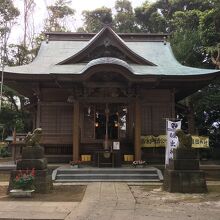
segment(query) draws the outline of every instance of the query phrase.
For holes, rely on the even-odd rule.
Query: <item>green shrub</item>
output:
[[[0,157],[9,157],[10,155],[6,148],[7,147],[3,147],[1,148],[0,149]]]

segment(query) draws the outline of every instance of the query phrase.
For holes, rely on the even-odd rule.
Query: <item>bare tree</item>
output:
[[[24,47],[28,47],[32,42],[34,37],[33,35],[35,34],[33,32],[34,28],[34,22],[33,15],[32,17],[36,4],[34,1],[35,0],[24,0],[24,28],[23,45]],[[27,40],[29,41],[27,44]]]

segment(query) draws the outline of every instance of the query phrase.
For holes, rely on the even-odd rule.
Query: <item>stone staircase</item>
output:
[[[52,177],[55,182],[110,182],[158,182],[163,180],[163,176],[160,170],[156,168],[152,167],[146,168],[78,168],[62,167],[53,171]]]

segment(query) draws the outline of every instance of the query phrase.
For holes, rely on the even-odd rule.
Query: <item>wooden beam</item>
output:
[[[44,106],[66,106],[64,107],[68,106],[72,106],[72,103],[62,102],[49,102],[43,101],[39,103],[41,104],[39,105]]]
[[[141,160],[141,109],[140,100],[137,98],[136,97],[135,104],[135,160]]]
[[[110,81],[112,82],[85,82],[82,84],[86,87],[91,88],[127,88],[126,82],[123,83],[119,82],[114,82]]]
[[[79,109],[79,101],[75,101],[77,102],[74,102],[73,115],[73,159],[74,161],[79,160],[79,116],[80,118]]]

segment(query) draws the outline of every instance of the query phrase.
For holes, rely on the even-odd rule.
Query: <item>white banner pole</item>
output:
[[[165,169],[168,164],[167,162],[168,160],[168,138],[165,139],[167,139],[166,144],[165,157]],[[167,137],[168,124],[168,120],[166,117],[166,135]]]
[[[181,129],[181,120],[177,121],[171,121],[168,119],[166,119],[166,128],[167,140],[166,149],[165,162],[165,166],[166,168],[168,164],[169,166],[169,159],[172,159],[173,157],[173,149],[177,147],[178,143],[178,138],[175,134],[175,132],[177,129]],[[176,120],[178,120],[177,118]]]

